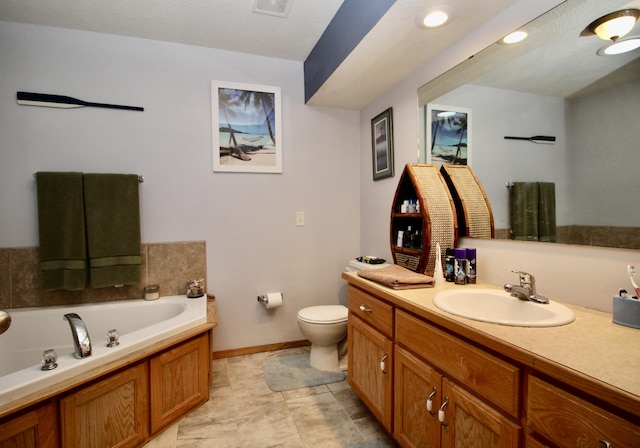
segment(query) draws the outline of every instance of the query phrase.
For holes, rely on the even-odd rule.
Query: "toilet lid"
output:
[[[320,306],[314,306],[301,309],[298,313],[298,318],[306,322],[326,324],[337,323],[346,321],[348,317],[348,308],[342,305],[324,305]]]

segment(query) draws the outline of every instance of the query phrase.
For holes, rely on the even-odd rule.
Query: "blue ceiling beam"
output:
[[[395,2],[397,0],[345,0],[328,26],[304,62],[304,72],[305,104],[312,97],[368,33]]]

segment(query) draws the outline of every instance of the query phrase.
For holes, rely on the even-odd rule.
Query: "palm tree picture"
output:
[[[433,105],[429,104],[427,107],[427,117],[429,117],[429,124],[427,127],[428,141],[428,163],[437,164],[445,164],[468,165],[470,160],[470,123],[471,111],[467,109],[455,108],[444,106]]]
[[[280,88],[274,87],[260,86],[212,81],[214,161],[214,171],[277,172],[281,172],[282,151],[280,129]]]

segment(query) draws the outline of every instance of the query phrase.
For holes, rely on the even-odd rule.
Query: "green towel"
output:
[[[68,290],[84,290],[86,285],[86,260],[85,225],[83,191],[83,174],[75,172],[60,173],[54,172],[38,172],[36,175],[37,189],[40,263],[42,286],[43,291]]]
[[[557,242],[556,227],[555,187],[555,184],[551,182],[538,182],[538,237],[539,241],[548,242]]]
[[[84,174],[85,209],[87,226],[87,238],[89,261],[89,275],[91,286],[97,288],[110,286],[138,284],[141,282],[141,251],[138,176],[123,174]]]
[[[512,239],[528,241],[538,241],[538,187],[536,182],[515,182],[510,190],[510,219],[511,223],[510,234]]]

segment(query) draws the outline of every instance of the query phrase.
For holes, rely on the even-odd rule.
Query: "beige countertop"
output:
[[[640,330],[612,323],[611,314],[566,304],[576,315],[575,321],[563,326],[539,328],[509,326],[482,322],[456,316],[441,310],[434,305],[433,298],[440,291],[456,288],[501,288],[491,285],[457,285],[450,283],[432,288],[405,290],[394,290],[361,278],[355,273],[346,272],[341,276],[350,283],[425,319],[442,326],[460,335],[540,372],[560,378],[573,386],[602,398],[636,415],[640,415]],[[562,304],[562,299],[550,298]]]

